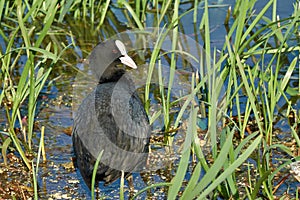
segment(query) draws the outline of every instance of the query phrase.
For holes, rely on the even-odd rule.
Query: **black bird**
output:
[[[74,119],[73,133],[72,134],[73,146],[76,159],[75,165],[79,168],[81,174],[89,188],[91,187],[91,181],[94,165],[99,154],[103,149],[104,152],[97,170],[96,181],[104,181],[105,185],[109,184],[118,179],[121,175],[121,171],[124,171],[126,176],[133,172],[140,172],[144,170],[146,165],[148,154],[150,131],[148,118],[142,103],[135,90],[133,79],[126,72],[124,65],[134,69],[137,67],[134,61],[127,55],[124,44],[118,40],[109,40],[97,45],[92,52],[89,58],[89,66],[98,79],[99,83],[91,94],[84,99],[79,107]]]

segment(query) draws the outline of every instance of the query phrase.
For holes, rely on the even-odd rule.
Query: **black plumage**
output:
[[[132,78],[126,72],[124,64],[132,68],[136,68],[136,64],[127,54],[123,43],[118,40],[110,40],[96,46],[89,57],[89,65],[99,82],[94,91],[85,98],[79,107],[74,119],[74,123],[72,137],[76,163],[87,185],[90,187],[93,169],[97,157],[101,150],[105,150],[97,170],[96,181],[105,181],[106,185],[120,178],[122,169],[127,174],[134,172],[141,172],[145,167],[148,154],[150,131],[148,118],[142,103],[136,92]]]

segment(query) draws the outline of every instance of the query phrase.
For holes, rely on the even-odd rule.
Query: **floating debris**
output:
[[[293,157],[292,160],[293,161],[290,165],[291,168],[290,173],[293,174],[294,178],[299,182],[300,182],[300,161],[296,161]]]

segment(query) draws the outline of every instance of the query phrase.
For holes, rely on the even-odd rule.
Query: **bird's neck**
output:
[[[129,74],[125,73],[125,70],[121,71],[117,72],[119,73],[114,73],[114,76],[107,78],[109,77],[102,76],[99,83],[100,84],[108,83],[121,84],[123,88],[126,88],[126,90],[133,91],[135,91],[136,90],[134,82]]]
[[[115,82],[119,81],[120,78],[125,74],[125,70],[121,69],[116,71],[109,73],[111,72],[104,72],[104,75],[102,75],[99,82],[100,84],[103,83],[111,82]]]
[[[115,82],[119,81],[122,76],[126,73],[125,69],[120,68],[116,69],[115,63],[113,63],[108,67],[106,69],[101,76],[99,81],[100,85],[102,83]]]

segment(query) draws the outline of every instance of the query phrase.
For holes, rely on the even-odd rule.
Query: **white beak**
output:
[[[122,61],[120,62],[134,69],[138,68],[137,67],[137,66],[133,60],[128,56],[126,51],[125,46],[120,40],[116,40],[115,43],[122,55],[122,57],[118,58]]]
[[[123,64],[134,69],[137,69],[137,65],[136,64],[132,59],[133,58],[131,58],[126,54],[127,55],[123,55],[123,56],[119,58]]]

